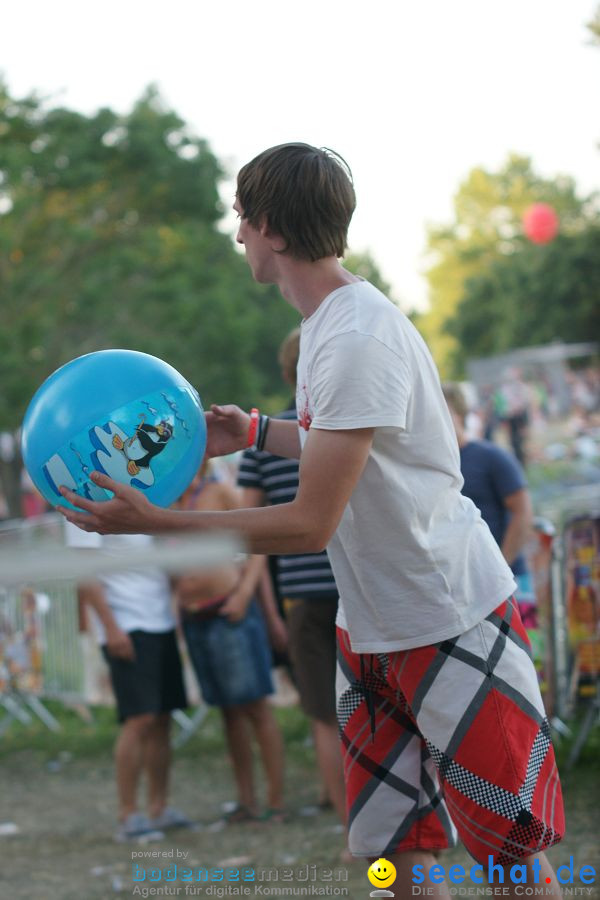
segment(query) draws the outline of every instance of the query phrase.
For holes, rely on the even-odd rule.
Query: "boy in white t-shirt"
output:
[[[528,883],[546,885],[546,896],[560,896],[560,887],[542,850],[560,840],[564,829],[561,792],[544,711],[526,637],[513,602],[514,579],[478,510],[462,494],[458,447],[432,358],[413,325],[384,295],[339,265],[356,199],[346,163],[330,150],[290,143],[265,151],[240,170],[234,207],[240,219],[238,237],[256,281],[277,284],[285,299],[303,315],[297,386],[298,423],[249,414],[235,406],[213,407],[207,415],[209,456],[221,455],[252,445],[280,456],[300,456],[300,485],[293,503],[221,513],[187,513],[156,509],[138,492],[96,473],[93,481],[115,492],[115,499],[99,505],[63,489],[64,496],[86,511],[63,513],[82,528],[104,532],[229,529],[241,532],[256,553],[302,553],[328,549],[340,594],[338,708],[345,758],[350,851],[356,856],[393,860],[403,892],[418,883],[430,896],[449,897],[448,886],[429,874],[437,851],[454,843],[456,831],[482,867],[474,867],[478,884],[491,856],[510,897],[517,896],[507,870],[515,863],[527,866]]]
[[[160,839],[165,829],[190,826],[191,822],[179,811],[167,805],[171,761],[170,742],[171,712],[187,706],[181,662],[175,632],[176,625],[169,577],[159,569],[148,568],[143,570],[110,573],[77,585],[79,598],[94,611],[93,626],[110,674],[120,726],[115,746],[115,761],[119,814],[119,824],[115,836],[118,841],[132,840],[140,837]],[[107,554],[151,544],[152,539],[144,534],[101,537],[97,534],[85,534],[67,524],[66,539],[68,546],[92,548]],[[148,816],[138,810],[138,790],[143,773],[147,778]]]

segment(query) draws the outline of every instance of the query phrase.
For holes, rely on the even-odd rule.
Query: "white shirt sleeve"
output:
[[[327,430],[375,427],[393,427],[405,429],[411,389],[411,376],[406,362],[375,337],[357,332],[348,332],[334,336],[319,349],[313,360],[309,377],[313,412],[312,427]]]

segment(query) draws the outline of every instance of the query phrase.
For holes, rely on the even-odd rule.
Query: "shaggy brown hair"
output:
[[[269,230],[283,238],[286,245],[283,251],[297,259],[315,261],[330,256],[342,257],[347,245],[347,233],[356,202],[351,173],[345,161],[331,150],[300,143],[290,143],[276,146],[261,153],[239,171],[237,182],[237,197],[244,217],[252,227],[260,228],[265,222]]]

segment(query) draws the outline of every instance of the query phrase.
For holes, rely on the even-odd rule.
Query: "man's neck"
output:
[[[346,285],[361,280],[344,268],[335,257],[330,257],[314,262],[307,262],[282,257],[280,269],[277,280],[277,284],[284,298],[306,318],[312,315],[326,298],[335,290]]]

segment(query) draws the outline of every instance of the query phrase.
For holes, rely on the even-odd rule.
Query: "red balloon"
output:
[[[540,244],[546,244],[553,240],[558,231],[559,223],[559,219],[557,214],[553,207],[545,203],[536,203],[529,207],[525,212],[523,216],[523,226],[525,234],[533,243]]]

